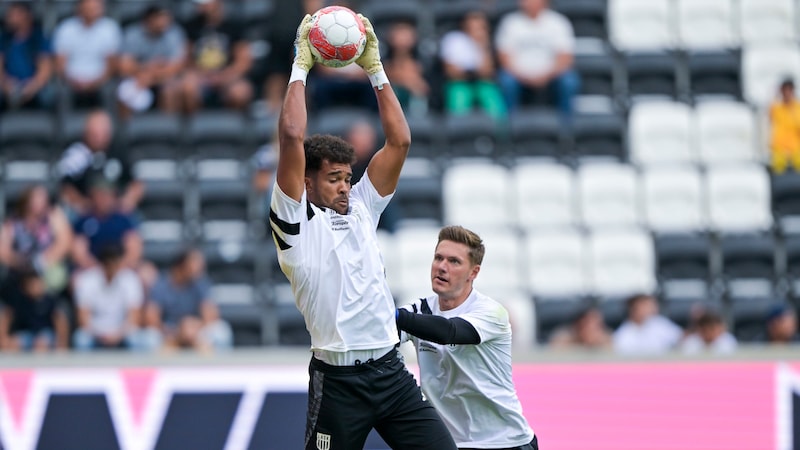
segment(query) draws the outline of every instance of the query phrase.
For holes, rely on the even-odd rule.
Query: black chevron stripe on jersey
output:
[[[282,231],[286,234],[291,235],[298,235],[300,231],[300,223],[290,223],[283,220],[279,218],[272,208],[271,208],[269,213],[270,221]]]
[[[276,233],[274,229],[271,229],[272,234],[280,250],[286,250],[290,248],[292,246],[287,243]]]

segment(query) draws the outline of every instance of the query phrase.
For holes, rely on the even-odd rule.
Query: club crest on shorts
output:
[[[317,432],[316,437],[316,445],[318,450],[330,450],[331,435]]]

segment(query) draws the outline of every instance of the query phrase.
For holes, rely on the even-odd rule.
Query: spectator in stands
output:
[[[44,278],[37,272],[33,270],[26,270],[18,275],[19,291],[11,297],[4,297],[4,305],[0,305],[0,350],[7,351],[24,351],[45,352],[55,348],[63,349],[68,347],[69,324],[65,314],[57,308],[57,298],[48,292]]]
[[[173,22],[172,14],[166,7],[154,4],[144,11],[141,23],[134,24],[125,29],[119,65],[120,75],[126,79],[120,83],[117,94],[122,106],[121,112],[127,117],[132,113],[149,109],[157,95],[162,110],[168,112],[177,112],[176,89],[169,89],[170,85],[176,83],[186,63],[186,40],[183,30]]]
[[[681,350],[685,353],[690,354],[694,354],[706,352],[717,354],[729,354],[735,352],[737,346],[737,342],[734,336],[727,332],[726,325],[721,316],[717,313],[713,311],[703,311],[696,321],[695,326],[696,331],[684,338],[680,345]]]
[[[590,307],[581,311],[569,326],[558,329],[551,335],[550,342],[550,347],[559,349],[570,348],[579,348],[595,350],[600,350],[611,349],[612,345],[612,340],[610,330],[606,327],[602,313],[598,308]]]
[[[264,97],[268,114],[277,114],[281,108],[288,83],[293,57],[294,41],[297,25],[306,13],[312,14],[323,6],[323,0],[301,0],[299,1],[285,1],[275,2],[267,31],[267,37],[270,49],[267,56],[265,69],[267,74],[263,84]]]
[[[144,193],[144,184],[133,177],[129,164],[119,153],[111,150],[113,138],[113,123],[108,113],[98,110],[88,114],[85,124],[83,141],[74,143],[67,148],[58,164],[58,169],[61,180],[61,199],[69,208],[73,214],[85,214],[88,210],[90,184],[99,179],[112,184],[121,194],[119,209],[125,213],[131,213],[136,209]]]
[[[184,27],[190,42],[188,52],[190,56],[189,69],[182,77],[178,95],[182,100],[182,105],[185,113],[192,114],[205,103],[221,104],[234,109],[242,110],[248,106],[253,97],[253,89],[246,77],[252,65],[252,58],[248,41],[243,37],[243,24],[226,16],[222,0],[193,0],[199,11]]]
[[[44,186],[36,185],[25,190],[18,201],[16,211],[5,222],[0,230],[0,264],[9,269],[4,289],[4,295],[14,296],[19,285],[17,275],[32,270],[43,276],[49,292],[58,293],[67,285],[67,269],[66,258],[72,244],[73,234],[69,222],[61,209],[50,204],[48,192]]]
[[[782,82],[780,89],[780,97],[771,105],[769,110],[770,128],[771,167],[775,174],[784,174],[790,163],[795,172],[800,172],[800,103],[797,99],[793,80],[789,79]]]
[[[152,289],[146,309],[146,323],[151,328],[161,330],[165,344],[170,348],[192,348],[205,351],[228,348],[232,346],[232,332],[229,325],[220,319],[218,308],[210,297],[211,284],[205,273],[205,262],[203,254],[198,249],[189,249],[180,253],[170,266],[169,271],[160,278]]]
[[[116,59],[121,43],[121,31],[119,26],[112,18],[104,17],[105,9],[104,0],[80,0],[76,6],[76,15],[65,20],[56,28],[53,41],[56,57],[56,73],[61,79],[64,86],[73,97],[73,103],[80,107],[102,105],[102,92],[110,83],[115,73]]]
[[[100,348],[118,348],[149,349],[154,347],[156,341],[153,334],[140,329],[144,296],[142,285],[135,272],[125,266],[125,255],[121,246],[109,242],[102,247],[98,255],[99,265],[77,274],[75,281],[75,299],[78,311],[77,318],[78,327],[73,336],[73,343],[76,350],[83,351]]]
[[[445,104],[448,113],[458,115],[469,113],[476,104],[492,117],[500,121],[507,116],[507,108],[501,91],[495,80],[496,73],[495,58],[491,44],[490,26],[486,14],[478,8],[467,12],[460,21],[460,29],[447,33],[441,41],[440,52],[446,78],[445,88]]]
[[[102,249],[109,246],[115,246],[123,249],[122,262],[125,268],[138,269],[141,261],[143,243],[132,217],[118,209],[118,203],[115,188],[105,180],[97,179],[89,189],[90,207],[88,213],[77,220],[74,225],[75,237],[71,252],[74,263],[81,269],[87,269],[97,266],[100,259]]]
[[[419,60],[418,47],[418,36],[415,22],[407,21],[398,21],[392,24],[388,32],[386,43],[388,47],[386,55],[383,59],[386,72],[392,81],[392,86],[404,110],[409,114],[424,115],[427,111],[427,98],[430,87],[424,76],[422,65]]]
[[[800,342],[800,335],[798,335],[796,312],[791,307],[784,305],[777,305],[769,310],[766,319],[766,332],[765,341],[770,344],[776,344],[776,345]]]
[[[4,107],[13,109],[21,107],[29,107],[42,108],[50,106],[52,102],[52,90],[49,85],[53,70],[52,51],[51,44],[41,27],[36,24],[30,3],[22,2],[12,2],[8,7],[5,14],[5,26],[0,36],[3,63],[2,92],[4,96]]]
[[[520,103],[524,95],[532,93],[545,94],[555,102],[565,120],[569,120],[573,113],[573,100],[579,89],[579,77],[573,69],[575,39],[572,27],[568,19],[559,13],[548,8],[548,0],[519,0],[520,10],[509,14],[503,18],[499,25],[496,35],[496,44],[501,70],[498,75],[500,84],[509,109],[515,109]]]
[[[348,131],[345,140],[349,142],[353,147],[356,160],[352,167],[353,175],[352,173],[351,184],[354,185],[361,180],[372,157],[379,149],[376,129],[374,125],[365,119],[355,121]],[[395,232],[402,217],[402,214],[397,203],[390,203],[385,209],[380,218],[378,227],[391,233]]]
[[[364,71],[356,63],[340,68],[332,68],[321,65],[317,65],[312,73],[311,88],[314,94],[308,98],[313,99],[313,105],[318,110],[324,110],[334,107],[347,106],[377,111],[377,103],[373,88]]]
[[[628,355],[654,355],[663,353],[673,349],[683,336],[681,328],[665,317],[659,315],[657,299],[649,295],[636,295],[627,300],[627,319],[615,332],[613,336],[613,344],[615,352]]]

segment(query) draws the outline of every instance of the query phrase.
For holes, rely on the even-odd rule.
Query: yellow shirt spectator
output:
[[[784,173],[790,162],[794,170],[800,172],[800,103],[795,96],[793,82],[787,81],[782,84],[780,89],[781,99],[772,104],[769,113],[771,128],[770,146],[772,155],[772,169],[777,174]]]

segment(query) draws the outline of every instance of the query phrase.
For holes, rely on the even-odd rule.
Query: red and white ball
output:
[[[331,67],[343,67],[353,62],[362,54],[366,44],[366,35],[363,23],[353,11],[345,7],[339,6],[330,6],[321,9],[312,15],[312,25],[309,35],[312,53],[318,63]]]

